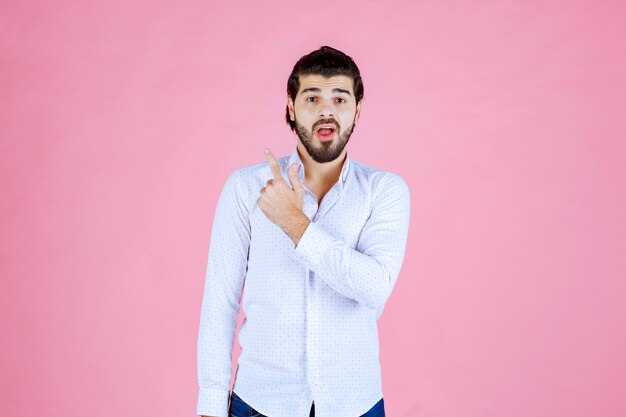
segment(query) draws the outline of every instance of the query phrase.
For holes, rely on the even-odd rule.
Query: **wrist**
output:
[[[311,221],[300,209],[291,216],[289,216],[289,221],[288,221],[284,230],[286,233],[292,240],[296,246],[300,240],[302,236],[306,230]]]

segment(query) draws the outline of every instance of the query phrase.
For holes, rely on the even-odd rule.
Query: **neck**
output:
[[[322,183],[335,183],[339,178],[346,156],[347,151],[345,147],[339,157],[332,161],[324,163],[321,163],[314,161],[300,142],[297,147],[298,153],[305,169],[305,182]]]

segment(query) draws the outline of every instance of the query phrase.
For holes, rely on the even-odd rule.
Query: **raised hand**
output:
[[[303,208],[305,191],[298,175],[298,165],[295,163],[289,167],[288,174],[290,180],[293,188],[289,186],[282,174],[279,166],[270,149],[265,149],[265,155],[274,178],[267,181],[266,186],[261,189],[259,198],[256,203],[269,220],[276,224],[292,238],[296,244],[308,224],[309,220],[303,212]]]

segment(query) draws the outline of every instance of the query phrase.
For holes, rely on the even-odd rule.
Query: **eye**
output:
[[[344,103],[348,101],[343,98],[339,97],[339,98],[336,99],[341,103]]]
[[[315,100],[317,98],[313,96],[309,96],[311,97],[307,97],[305,100],[305,101],[310,102]]]

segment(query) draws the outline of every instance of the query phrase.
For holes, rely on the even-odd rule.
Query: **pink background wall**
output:
[[[194,416],[196,403],[196,341],[210,230],[217,197],[226,178],[235,168],[264,161],[263,148],[269,146],[277,156],[289,155],[297,142],[284,121],[286,79],[297,58],[327,43],[354,57],[364,76],[365,96],[360,123],[348,147],[352,159],[402,174],[412,189],[412,217],[407,257],[396,288],[379,322],[384,396],[389,417],[431,417],[626,416],[626,81],[624,3],[616,1],[312,2],[301,5],[293,2],[128,2],[2,1],[0,24],[0,416]]]

